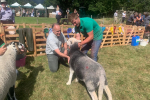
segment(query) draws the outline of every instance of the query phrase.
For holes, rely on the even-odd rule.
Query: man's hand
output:
[[[2,9],[0,6],[0,13]]]
[[[81,43],[78,43],[78,44],[79,49],[82,45]]]
[[[6,52],[7,48],[3,46],[0,48],[0,56],[4,54]]]
[[[71,57],[67,56],[68,62],[69,65],[70,58]]]

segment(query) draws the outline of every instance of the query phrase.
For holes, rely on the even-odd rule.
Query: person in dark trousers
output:
[[[11,9],[7,7],[6,8],[7,3],[6,0],[1,0],[1,7],[3,8],[0,8],[0,19],[3,24],[14,24],[15,20],[14,16],[15,17],[14,15],[13,17],[13,13]]]
[[[103,37],[103,33],[102,29],[98,24],[96,21],[91,18],[88,17],[80,18],[79,17],[76,13],[72,13],[70,14],[69,14],[68,18],[71,23],[75,26],[76,39],[80,39],[80,33],[79,35],[80,31],[86,38],[85,40],[80,43],[78,43],[79,48],[80,47],[82,46],[82,47],[81,51],[85,54],[87,54],[88,50],[91,49],[91,58],[95,61],[97,62],[97,56],[100,46],[102,42]]]
[[[60,24],[61,14],[62,16],[62,11],[59,7],[58,4],[56,10],[56,15],[57,23]]]
[[[68,64],[70,59],[70,58],[71,57],[67,56],[67,51],[68,53],[67,48],[67,41],[64,35],[62,34],[64,33],[61,33],[60,25],[58,24],[53,24],[52,27],[52,32],[48,35],[46,43],[46,52],[48,60],[49,68],[51,72],[57,72],[59,65],[60,57],[67,58],[68,60]],[[62,46],[63,43],[63,48]]]
[[[125,10],[122,14],[122,23],[124,23],[126,16],[126,12]]]

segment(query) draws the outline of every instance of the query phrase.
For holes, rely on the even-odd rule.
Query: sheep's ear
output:
[[[69,47],[71,44],[71,43],[68,39],[67,44]]]

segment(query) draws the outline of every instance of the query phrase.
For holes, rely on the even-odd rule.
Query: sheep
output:
[[[69,85],[71,84],[71,80],[72,80],[73,73],[75,73],[78,79],[84,82],[87,88],[87,90],[89,93],[92,99],[93,100],[102,100],[103,89],[105,90],[108,96],[108,99],[111,100],[112,100],[112,96],[107,84],[107,81],[105,71],[101,64],[100,64],[97,62],[93,60],[84,54],[79,50],[78,44],[76,41],[75,43],[71,45],[71,40],[73,40],[75,39],[71,39],[69,42],[68,40],[68,45],[70,45],[70,48],[69,54],[70,58],[69,67],[70,65],[70,73],[68,82],[65,84]],[[98,87],[99,85],[98,94],[98,98],[95,91]]]
[[[70,46],[70,45],[75,43],[76,42],[81,42],[81,40],[76,40],[78,39],[71,37],[73,38],[69,38],[67,42],[67,45]]]
[[[0,100],[4,100],[6,96],[9,91],[9,88],[14,86],[12,85],[15,85],[16,77],[17,77],[16,72],[16,57],[18,52],[20,52],[20,51],[24,45],[20,43],[19,43],[12,42],[9,44],[4,45],[7,47],[7,51],[1,56],[0,57]]]

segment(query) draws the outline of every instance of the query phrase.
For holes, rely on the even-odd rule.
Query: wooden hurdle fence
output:
[[[34,51],[32,52],[26,51],[29,53],[27,53],[28,55],[26,56],[39,56],[46,55],[45,52],[46,44],[46,40],[44,32],[45,27],[46,28],[52,28],[52,25],[50,24],[43,24],[45,23],[39,24],[28,24],[22,23],[24,24],[2,24],[0,25],[1,31],[1,37],[4,41],[5,43],[14,42],[12,41],[19,42],[19,35],[16,31],[20,28],[32,28],[33,37],[34,47]],[[119,46],[127,45],[131,44],[132,36],[137,35],[141,37],[139,38],[143,38],[143,36],[145,29],[144,27],[140,27],[128,25],[120,25],[122,24],[117,25],[111,24],[113,25],[101,25],[103,24],[99,25],[102,27],[106,27],[106,28],[103,33],[103,41],[100,47],[100,48],[104,47],[108,47]],[[61,29],[61,31],[65,36],[68,40],[68,36],[69,34],[69,37],[75,37],[75,34],[71,33],[69,33],[68,35],[67,31],[68,28],[72,28],[75,26],[71,25],[62,25],[64,24],[60,25]],[[122,35],[119,29],[119,25],[120,26],[124,28],[124,31]],[[14,29],[10,29],[4,28],[7,26],[13,26],[16,28]],[[15,34],[11,35],[7,33],[10,31],[14,31],[17,33]],[[81,40],[82,42],[85,38],[80,32]],[[111,28],[115,28],[113,27],[116,26],[115,33],[114,31],[112,35],[112,31]],[[26,47],[28,47],[27,43],[25,43]],[[48,36],[48,33],[45,35]]]

